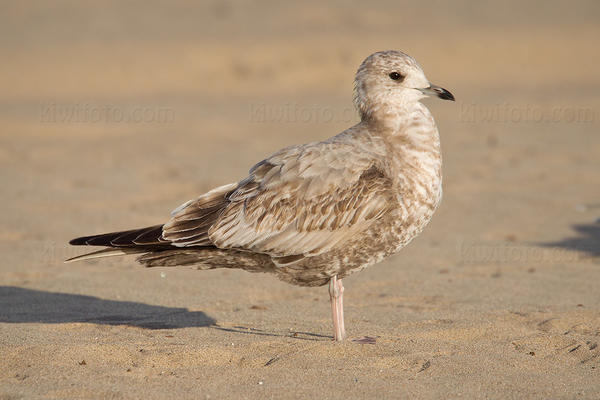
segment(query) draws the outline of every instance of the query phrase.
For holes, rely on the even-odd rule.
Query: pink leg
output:
[[[337,307],[339,315],[340,327],[341,335],[342,339],[345,339],[346,335],[345,329],[344,318],[343,296],[344,288],[342,283],[342,279],[338,279],[337,281],[339,294],[338,301],[338,307]]]
[[[345,332],[343,312],[343,290],[344,290],[341,279],[339,279],[335,276],[331,278],[329,285],[330,300],[331,304],[334,329],[334,340],[341,341],[345,338]]]

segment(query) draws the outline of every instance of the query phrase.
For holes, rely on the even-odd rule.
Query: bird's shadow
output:
[[[589,224],[583,224],[573,225],[572,229],[576,232],[577,236],[568,237],[555,242],[541,243],[542,246],[547,247],[554,247],[563,248],[576,251],[583,257],[589,256],[594,257],[600,256],[600,218],[594,222]]]
[[[300,331],[292,331],[284,333],[270,332],[259,329],[241,326],[237,326],[227,327],[214,324],[211,328],[223,331],[242,334],[259,336],[280,337],[291,338],[300,340],[317,341],[330,341],[334,338],[332,336]]]
[[[136,302],[108,300],[91,296],[63,293],[56,293],[10,286],[0,286],[0,322],[13,323],[46,323],[51,324],[80,322],[109,325],[123,325],[151,329],[172,329],[190,327],[205,327],[213,325],[216,321],[201,311],[190,311],[184,308],[178,308],[150,305]]]
[[[174,329],[190,327],[206,327],[227,332],[248,335],[280,337],[286,337],[302,340],[330,340],[331,336],[323,335],[307,332],[270,332],[258,329],[241,326],[221,326],[212,318],[201,311],[190,311],[185,308],[174,308],[127,301],[108,300],[91,296],[63,293],[57,293],[10,286],[0,286],[0,323],[40,323],[53,324],[78,322],[105,325],[116,325],[129,326],[150,329]]]

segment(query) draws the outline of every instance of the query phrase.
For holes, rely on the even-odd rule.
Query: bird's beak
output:
[[[455,99],[453,95],[447,90],[443,88],[436,85],[431,84],[429,87],[425,88],[418,89],[418,90],[427,95],[431,95],[436,96],[442,99],[447,100],[455,101]]]

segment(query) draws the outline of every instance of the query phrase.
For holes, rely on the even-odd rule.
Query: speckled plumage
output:
[[[147,266],[195,265],[200,269],[223,268],[239,268],[252,272],[268,272],[289,283],[304,286],[325,286],[334,276],[339,279],[380,261],[399,250],[419,234],[431,218],[441,199],[441,155],[438,131],[429,110],[418,101],[427,94],[454,100],[450,93],[429,83],[416,61],[404,53],[389,51],[372,54],[359,67],[355,78],[354,101],[361,118],[358,124],[327,140],[284,148],[252,167],[247,177],[238,182],[219,187],[177,208],[168,222],[161,226],[76,239],[70,243],[116,247],[126,253],[143,253],[137,260]]]

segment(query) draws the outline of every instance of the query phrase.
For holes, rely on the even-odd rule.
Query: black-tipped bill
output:
[[[447,90],[443,88],[436,85],[430,85],[429,87],[421,89],[419,89],[421,92],[427,95],[431,95],[436,96],[444,100],[448,100],[455,101],[455,99],[453,95]]]

